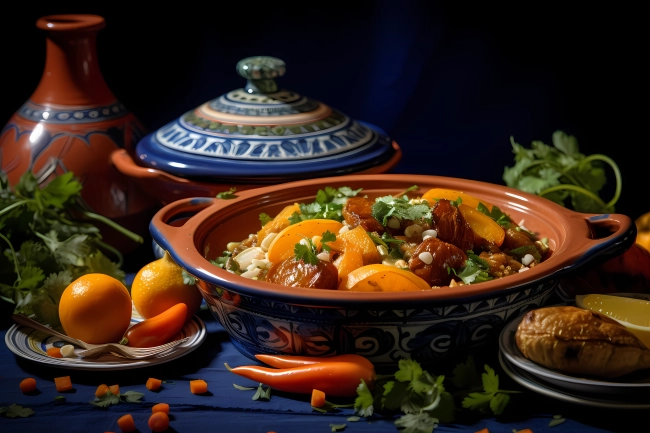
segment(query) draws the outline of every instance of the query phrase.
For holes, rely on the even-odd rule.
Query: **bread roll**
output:
[[[534,309],[525,314],[516,331],[515,338],[517,346],[526,358],[543,366],[573,375],[606,378],[614,378],[643,369],[650,368],[650,350],[633,334],[620,324],[614,320],[589,310],[571,306],[559,306]]]

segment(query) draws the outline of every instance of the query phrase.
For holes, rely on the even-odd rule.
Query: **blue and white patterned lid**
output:
[[[278,88],[275,79],[283,75],[286,69],[283,61],[277,58],[260,56],[243,59],[237,65],[238,74],[247,79],[246,87],[228,92],[199,106],[144,137],[136,146],[136,152],[142,164],[184,177],[241,180],[257,180],[262,179],[277,180],[356,173],[384,163],[392,157],[395,151],[392,141],[383,131],[371,125],[355,120],[325,104],[288,90]]]

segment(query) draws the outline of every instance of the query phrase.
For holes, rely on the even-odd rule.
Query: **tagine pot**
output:
[[[31,169],[42,187],[58,175],[72,171],[83,186],[81,193],[82,206],[88,210],[105,217],[142,236],[148,235],[148,224],[159,204],[141,189],[128,177],[117,171],[111,162],[111,154],[117,150],[133,153],[135,145],[146,132],[139,120],[118,101],[105,82],[97,60],[96,35],[105,25],[104,18],[96,15],[78,14],[42,16],[36,23],[36,27],[46,33],[46,57],[43,75],[32,95],[11,117],[0,133],[0,168],[6,175],[11,186],[15,185],[24,173]],[[93,221],[100,229],[105,241],[125,253],[135,249],[139,244],[101,223]]]
[[[234,188],[238,191],[310,178],[354,174],[384,174],[394,168],[402,157],[402,149],[381,128],[352,118],[324,103],[280,87],[276,81],[286,73],[286,65],[282,60],[272,57],[259,56],[242,59],[236,66],[237,73],[247,80],[245,86],[228,92],[193,109],[143,137],[136,146],[134,159],[125,149],[112,153],[112,161],[116,168],[163,204],[190,197],[213,197],[220,192]]]

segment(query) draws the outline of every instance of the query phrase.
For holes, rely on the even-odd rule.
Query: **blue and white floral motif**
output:
[[[284,162],[294,160],[310,159],[316,157],[320,158],[369,146],[375,143],[377,139],[377,133],[358,122],[346,118],[341,124],[319,131],[300,134],[300,139],[258,136],[253,135],[213,133],[204,131],[200,133],[193,131],[194,127],[181,120],[172,122],[158,130],[155,135],[155,139],[163,146],[176,150],[203,156],[241,160],[280,160]]]
[[[485,295],[482,299],[450,306],[399,310],[368,310],[360,309],[348,310],[340,307],[318,308],[267,301],[252,297],[245,297],[216,286],[209,286],[209,295],[204,289],[203,294],[213,314],[227,331],[236,347],[244,354],[252,358],[258,353],[278,353],[292,355],[325,356],[347,353],[356,353],[366,357],[378,366],[394,366],[401,358],[413,358],[421,362],[443,361],[456,356],[461,352],[468,353],[476,352],[491,343],[509,320],[522,314],[526,311],[544,306],[556,287],[556,280],[549,280],[535,286],[530,286],[502,295]]]
[[[102,107],[78,107],[80,108],[69,107],[65,109],[39,105],[28,100],[17,112],[18,115],[28,120],[41,123],[52,124],[89,123],[109,120],[119,118],[129,114],[129,112],[124,105],[117,101]]]

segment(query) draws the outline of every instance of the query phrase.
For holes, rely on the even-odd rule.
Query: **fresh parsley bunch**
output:
[[[488,365],[484,366],[485,372],[480,375],[476,368],[473,359],[470,355],[465,363],[460,363],[454,368],[450,379],[446,379],[444,375],[435,376],[424,370],[417,361],[410,359],[399,360],[397,371],[392,375],[384,375],[378,377],[372,392],[362,380],[357,390],[357,396],[354,405],[355,413],[363,417],[370,417],[374,414],[388,415],[397,413],[401,415],[394,423],[404,433],[431,433],[439,423],[450,423],[456,420],[461,410],[465,409],[487,415],[501,415],[510,401],[510,394],[520,392],[500,390],[498,376]],[[462,409],[456,406],[459,401]],[[448,386],[453,392],[447,391]]]
[[[553,147],[539,141],[532,141],[530,150],[525,148],[511,139],[515,161],[514,166],[505,168],[503,178],[508,186],[530,193],[542,196],[563,206],[569,204],[572,209],[579,212],[594,213],[603,213],[614,212],[616,203],[620,196],[622,183],[619,168],[613,160],[605,155],[597,154],[586,156],[580,153],[577,139],[557,130],[552,137]],[[609,165],[615,174],[616,188],[614,197],[606,204],[599,195],[607,180],[603,162]]]
[[[122,257],[118,251],[103,242],[98,228],[92,224],[79,221],[83,217],[103,221],[138,242],[143,242],[141,238],[102,216],[86,211],[77,203],[82,187],[71,171],[56,177],[44,187],[40,187],[34,175],[28,171],[21,178],[18,184],[12,190],[5,176],[0,177],[0,243],[2,247],[0,257],[0,298],[15,305],[14,312],[33,316],[36,321],[56,327],[60,326],[58,314],[58,303],[65,288],[78,277],[90,273],[104,273],[124,282],[125,273],[120,269]],[[112,252],[118,259],[114,262],[102,253],[102,249]]]

